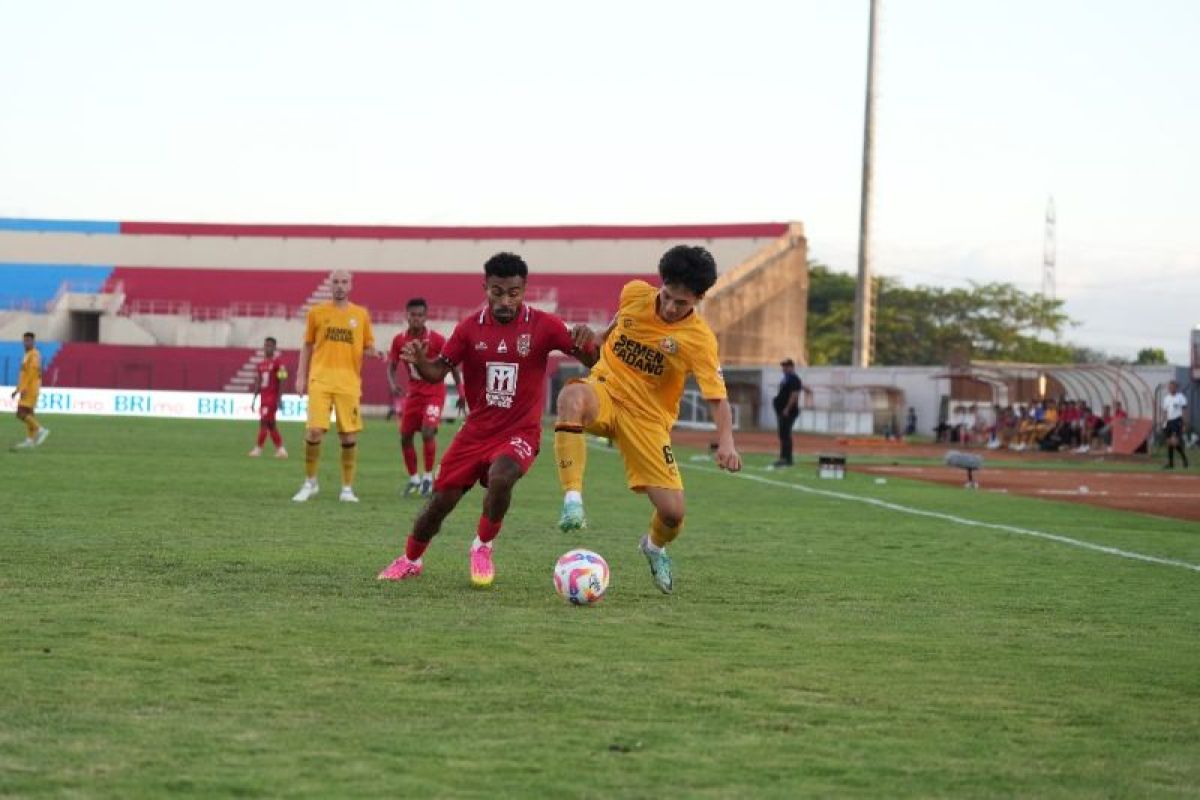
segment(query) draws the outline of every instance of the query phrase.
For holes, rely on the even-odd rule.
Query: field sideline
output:
[[[301,481],[299,425],[285,427],[292,460],[248,459],[254,424],[48,416],[53,435],[39,451],[0,454],[4,498],[0,558],[0,795],[163,796],[649,796],[728,797],[996,795],[1194,795],[1200,787],[1200,525],[1077,505],[852,473],[842,482],[816,481],[809,470],[764,473],[768,455],[751,456],[746,479],[714,473],[697,451],[680,451],[690,502],[687,529],[673,550],[679,575],[674,597],[656,592],[635,544],[650,515],[645,500],[625,491],[616,454],[592,448],[586,489],[591,529],[567,538],[554,529],[558,496],[548,438],[536,468],[521,484],[496,550],[497,584],[485,592],[468,586],[466,557],[481,494],[470,493],[426,555],[426,574],[412,583],[381,585],[373,575],[397,553],[419,502],[399,500],[399,454],[392,425],[372,421],[363,437],[358,506],[337,503],[337,448],[326,445],[320,495],[305,506],[288,500]],[[603,553],[614,570],[610,596],[596,609],[570,608],[553,594],[550,568],[558,554],[581,544]]]

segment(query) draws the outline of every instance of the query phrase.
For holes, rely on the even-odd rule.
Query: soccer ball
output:
[[[584,549],[577,549],[568,552],[559,558],[555,565],[553,579],[556,590],[561,597],[571,603],[577,605],[592,605],[600,601],[604,596],[609,582],[610,574],[607,562],[597,553]]]

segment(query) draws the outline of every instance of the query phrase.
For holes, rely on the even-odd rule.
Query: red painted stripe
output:
[[[462,227],[324,225],[177,223],[132,221],[120,223],[120,234],[198,236],[379,239],[486,240],[661,239],[773,238],[784,234],[788,229],[788,223],[748,223],[697,225],[618,226],[594,225],[543,226],[535,227],[472,226]]]

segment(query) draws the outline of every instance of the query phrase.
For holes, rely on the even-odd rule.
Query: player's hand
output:
[[[582,324],[577,324],[571,328],[571,335],[576,352],[589,354],[594,353],[597,348],[595,333],[586,325]]]
[[[401,352],[401,356],[407,363],[416,364],[427,360],[427,343],[420,340],[414,340],[405,344]]]
[[[466,417],[468,410],[465,399],[460,396],[456,400],[456,409],[460,417]]]
[[[302,372],[298,372],[296,376],[296,394],[301,397],[305,396],[307,393],[307,375]]]
[[[716,462],[719,468],[732,472],[740,471],[742,464],[740,456],[732,446],[726,447],[721,445],[716,452]]]

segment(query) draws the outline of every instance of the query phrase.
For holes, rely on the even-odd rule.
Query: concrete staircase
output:
[[[785,357],[793,357],[800,366],[806,364],[806,330],[808,279],[807,264],[807,245],[802,225],[793,222],[786,234],[762,248],[741,264],[720,276],[703,301],[702,314],[717,336],[723,364],[732,365],[758,365],[774,363]]]

